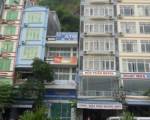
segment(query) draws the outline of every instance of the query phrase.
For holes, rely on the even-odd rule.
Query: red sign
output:
[[[84,76],[115,76],[116,74],[116,72],[110,71],[83,71],[82,74]]]
[[[55,57],[54,58],[54,63],[65,64],[77,64],[77,58],[78,57],[74,56],[70,58],[66,58],[61,56],[57,56]]]

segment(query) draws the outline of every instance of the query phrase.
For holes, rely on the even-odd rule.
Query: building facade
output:
[[[31,64],[32,64],[34,58],[36,58],[36,57],[41,59],[44,60],[45,47],[47,31],[48,23],[48,15],[49,11],[47,8],[43,7],[39,7],[33,6],[34,7],[29,7],[24,10],[22,24],[21,28],[20,39],[18,49],[17,59],[16,68],[31,68]]]
[[[75,120],[75,103],[74,103],[76,99],[76,80],[75,82],[76,76],[77,63],[78,39],[78,33],[74,32],[57,32],[55,36],[48,37],[46,48],[46,61],[53,67],[54,71],[54,81],[51,83],[46,85],[47,90],[46,92],[45,99],[50,106],[50,113],[51,117],[53,120],[57,119],[64,120]]]
[[[24,8],[24,1],[22,0],[15,0],[17,1],[11,0],[7,0],[3,3],[5,4],[1,7],[3,7],[2,16],[0,19],[0,82],[1,82],[12,84],[13,83],[15,66],[16,56],[17,47],[19,39],[20,27],[21,22],[22,12]]]
[[[120,111],[123,107],[122,104],[118,102],[118,99],[126,100],[128,106],[136,104],[150,104],[147,98],[144,94],[145,91],[150,88],[149,75],[149,31],[150,26],[149,22],[150,2],[146,0],[143,1],[139,0],[81,0],[80,25],[80,39],[79,46],[80,44],[79,55],[79,75],[78,100],[77,107],[80,112],[80,119],[96,119],[93,117],[96,116],[100,119],[105,119],[109,116],[116,116],[116,111]],[[105,110],[109,111],[112,110],[112,114],[108,113],[104,118],[101,117]],[[123,90],[123,95],[118,93]],[[134,100],[138,100],[138,103]]]
[[[3,8],[4,2],[4,0],[0,0],[0,16],[1,18]]]

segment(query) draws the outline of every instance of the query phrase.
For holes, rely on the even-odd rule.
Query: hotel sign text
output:
[[[83,71],[81,74],[81,75],[86,76],[115,76],[116,74],[116,72],[110,71]]]

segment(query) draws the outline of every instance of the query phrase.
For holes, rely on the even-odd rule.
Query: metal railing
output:
[[[125,91],[125,94],[131,96],[147,96],[143,94],[146,92],[145,91]]]
[[[92,90],[89,90],[85,91],[80,91],[79,94],[81,96],[100,96],[104,97],[107,96],[112,97],[114,95],[114,91],[100,91]]]

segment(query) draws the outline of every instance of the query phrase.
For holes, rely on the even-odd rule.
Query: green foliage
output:
[[[47,6],[52,10],[55,10],[57,13],[60,20],[62,31],[79,31],[79,22],[80,6],[80,0],[40,0],[39,3],[40,5]]]
[[[150,89],[149,89],[143,94],[146,96],[150,96]]]
[[[50,65],[50,64],[47,63],[37,58],[35,58],[32,64],[32,71],[35,79],[40,80],[43,84],[45,80],[49,82],[53,80],[53,76],[54,74]]]
[[[5,85],[0,85],[0,109],[2,109],[6,107],[9,107],[13,101],[13,91],[12,93],[13,87],[7,84],[3,84]]]
[[[38,108],[34,111],[25,111],[23,115],[19,117],[21,118],[18,120],[50,120],[47,116],[46,114],[47,110],[45,107],[40,107]]]
[[[134,115],[132,113],[125,111],[124,113],[123,111],[123,116],[122,120],[134,120]]]

